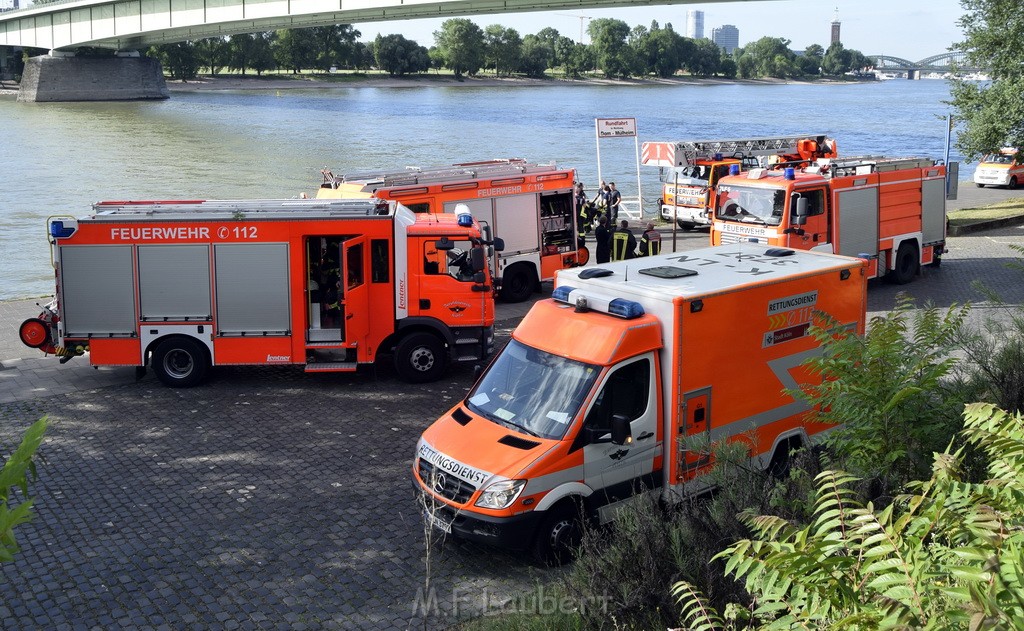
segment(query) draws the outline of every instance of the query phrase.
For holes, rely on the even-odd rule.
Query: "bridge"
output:
[[[966,65],[966,56],[963,51],[948,52],[930,56],[916,62],[901,58],[887,55],[865,55],[873,61],[876,69],[896,71],[949,72],[955,70],[969,73],[982,71],[982,69]]]

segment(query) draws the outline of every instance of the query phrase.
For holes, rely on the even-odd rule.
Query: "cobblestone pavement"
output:
[[[0,444],[5,452],[32,421],[46,414],[52,423],[42,450],[46,460],[34,485],[37,517],[18,531],[22,550],[14,563],[0,565],[0,626],[13,629],[272,628],[406,629],[446,627],[457,618],[474,615],[555,576],[516,556],[453,541],[432,549],[435,608],[428,619],[415,607],[424,578],[422,528],[411,488],[411,458],[418,435],[432,420],[463,396],[472,378],[471,368],[457,368],[438,383],[412,387],[397,380],[388,366],[360,376],[307,374],[296,368],[219,368],[205,385],[184,391],[165,388],[150,374],[137,381],[133,368],[91,369],[81,357],[65,365],[20,345],[15,336],[19,322],[37,314],[33,301],[0,302]],[[995,310],[973,283],[981,279],[1011,304],[1024,304],[1023,273],[1005,265],[1018,257],[1008,244],[1024,245],[1024,227],[1009,227],[952,239],[942,265],[902,288],[873,282],[868,305],[873,314],[892,308],[899,290],[941,306],[979,300],[978,315]],[[500,305],[498,333],[506,336],[529,305]],[[680,249],[702,246],[707,235],[687,235]]]

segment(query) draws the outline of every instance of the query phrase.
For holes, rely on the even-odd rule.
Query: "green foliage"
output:
[[[355,40],[362,34],[350,25],[346,24],[333,25],[309,28],[312,45],[312,65],[303,67],[311,67],[326,73],[331,67],[343,67],[350,68],[354,66],[354,48]]]
[[[659,28],[653,25],[651,30],[639,37],[635,45],[638,58],[647,71],[653,72],[656,76],[664,78],[673,76],[683,65],[684,59],[690,58],[693,48],[693,41],[678,34],[670,28]]]
[[[542,77],[547,69],[553,65],[554,53],[548,43],[534,35],[528,35],[523,38],[521,59],[518,70],[529,77]]]
[[[624,21],[610,18],[599,18],[591,21],[588,26],[588,32],[590,36],[597,66],[607,77],[618,78],[627,78],[633,75],[638,64],[636,53],[627,43],[627,37],[631,34],[631,29]]]
[[[219,70],[230,62],[231,56],[231,47],[226,37],[214,37],[200,40],[194,42],[194,48],[197,59],[201,67],[205,67],[209,70],[210,74],[215,76]]]
[[[441,30],[434,33],[435,42],[440,56],[444,61],[444,65],[452,71],[458,79],[464,74],[474,75],[483,67],[485,50],[484,32],[473,22],[464,18],[453,18],[442,23]]]
[[[186,80],[196,78],[200,65],[195,46],[188,42],[173,43],[150,47],[146,55],[158,60],[171,79]]]
[[[496,76],[509,76],[518,69],[521,64],[523,43],[518,31],[495,24],[489,26],[484,30],[485,48],[485,64],[494,69]]]
[[[1019,97],[1024,91],[1024,16],[1018,0],[960,0],[965,13],[959,22],[966,39],[953,47],[966,53],[966,65],[983,68],[993,80],[987,84],[979,84],[960,79],[952,81],[950,104],[955,108],[957,119],[964,125],[955,143],[967,159],[971,159],[1002,146],[1024,147],[1024,101]]]
[[[316,57],[316,44],[312,31],[308,29],[284,29],[277,31],[272,47],[275,61],[279,68],[291,70],[293,74],[297,74],[303,69],[313,67]]]
[[[426,48],[400,35],[392,34],[386,36],[378,35],[373,44],[373,54],[377,68],[386,71],[392,76],[400,76],[411,73],[426,72],[430,66],[430,58]]]
[[[28,497],[28,482],[36,478],[37,474],[34,457],[44,437],[48,421],[45,416],[28,428],[19,446],[3,463],[0,473],[0,563],[13,561],[15,555],[19,550],[14,533],[14,528],[31,520],[33,516],[32,508],[33,500]],[[20,489],[23,500],[11,509],[10,504]]]
[[[684,64],[688,71],[695,76],[702,77],[707,77],[715,74],[719,71],[721,63],[721,49],[709,39],[700,39],[698,40],[692,40],[693,46],[689,59]]]
[[[857,479],[841,471],[827,471],[819,475],[814,521],[801,529],[778,517],[745,514],[744,518],[756,536],[735,543],[718,556],[726,561],[726,571],[744,581],[755,602],[751,627],[769,629],[816,628],[843,629],[1001,629],[1024,627],[1024,419],[986,404],[971,404],[965,409],[962,437],[966,445],[983,451],[990,460],[988,480],[979,484],[962,480],[961,463],[965,446],[952,452],[952,445],[934,458],[931,479],[911,484],[911,492],[880,511],[871,504],[861,505],[851,487]],[[688,628],[724,629],[720,616],[692,586],[680,582],[673,587]]]
[[[563,59],[563,68],[567,76],[574,78],[580,78],[583,74],[592,70],[596,67],[596,60],[591,47],[576,42],[568,51]]]
[[[855,335],[827,316],[812,328],[812,334],[822,346],[822,354],[808,362],[809,369],[823,378],[819,385],[808,385],[794,395],[812,405],[811,420],[842,426],[830,432],[824,441],[844,468],[858,477],[867,478],[877,487],[872,494],[890,495],[908,481],[927,474],[930,454],[942,448],[956,431],[957,412],[964,402],[958,389],[944,379],[956,362],[951,356],[958,343],[969,308],[953,306],[943,315],[934,307],[911,312],[912,300],[901,295],[893,312],[871,319],[866,336]]]

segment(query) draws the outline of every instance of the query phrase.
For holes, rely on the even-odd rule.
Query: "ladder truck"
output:
[[[862,156],[837,159],[819,159],[801,168],[790,167],[779,170],[756,169],[723,177],[718,182],[711,239],[713,245],[750,241],[769,245],[855,256],[869,259],[868,278],[884,277],[899,285],[914,280],[922,265],[938,266],[946,242],[945,166],[933,159],[920,157],[902,158]]]
[[[691,230],[699,226],[711,226],[711,208],[718,179],[728,174],[735,164],[742,172],[750,168],[769,166],[791,166],[819,158],[836,157],[836,141],[823,134],[811,135],[803,135],[725,140],[701,140],[666,142],[643,142],[641,163],[659,167],[663,187],[660,203],[662,220],[675,222],[682,230]]]
[[[453,213],[463,204],[481,224],[490,226],[495,236],[503,239],[506,248],[491,260],[492,272],[502,300],[506,302],[523,302],[538,288],[540,282],[553,280],[555,271],[587,264],[590,251],[577,241],[578,232],[573,193],[576,174],[574,169],[510,158],[423,168],[419,167],[357,172],[336,176],[324,169],[324,180],[317,194],[317,198],[348,198],[373,197],[399,201],[414,212]]]
[[[38,317],[23,322],[19,335],[25,344],[66,361],[86,353],[92,366],[150,366],[161,381],[172,388],[198,385],[214,365],[303,365],[306,372],[352,372],[390,353],[399,376],[410,383],[438,380],[450,362],[482,362],[493,347],[494,296],[487,263],[488,249],[502,246],[489,240],[470,215],[415,214],[397,203],[378,200],[298,200],[100,202],[88,217],[50,217],[48,227],[56,284],[55,296]]]

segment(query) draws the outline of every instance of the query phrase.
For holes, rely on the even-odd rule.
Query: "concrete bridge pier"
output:
[[[50,50],[50,54],[29,58],[25,65],[17,100],[21,102],[114,101],[135,100],[167,99],[170,95],[163,76],[161,64],[156,59],[140,56],[137,51],[123,51],[112,57],[76,57],[71,53]]]

